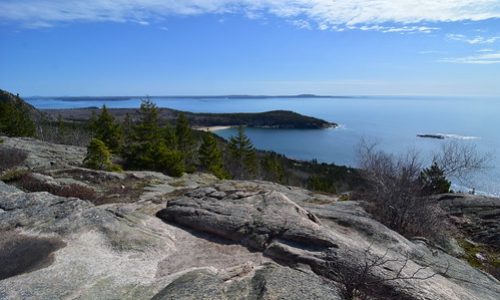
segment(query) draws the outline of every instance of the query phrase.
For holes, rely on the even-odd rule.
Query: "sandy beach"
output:
[[[233,126],[211,126],[197,127],[192,128],[200,131],[213,132],[221,130],[229,129],[234,127],[238,127],[235,125],[231,125]]]

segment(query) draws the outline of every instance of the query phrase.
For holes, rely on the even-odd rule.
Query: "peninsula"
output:
[[[281,110],[256,113],[201,113],[183,112],[193,127],[233,126],[243,125],[248,127],[261,128],[300,129],[322,129],[336,127],[337,124],[316,118],[299,114],[291,111]],[[95,107],[71,109],[52,109],[42,110],[49,118],[56,119],[60,116],[67,121],[82,122],[89,120],[93,113],[99,113],[99,108]],[[117,120],[123,120],[127,114],[133,119],[138,118],[138,110],[130,108],[121,108],[117,109],[107,109]],[[178,118],[181,111],[167,108],[159,108],[159,115],[160,119],[166,122],[171,122]]]

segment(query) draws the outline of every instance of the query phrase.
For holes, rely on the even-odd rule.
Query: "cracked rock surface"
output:
[[[336,280],[325,269],[333,265],[354,266],[365,258],[367,247],[371,250],[369,254],[379,257],[385,255],[391,262],[378,269],[374,268],[372,276],[381,280],[381,288],[398,293],[401,297],[409,299],[494,299],[499,296],[500,288],[498,281],[490,276],[470,267],[466,263],[451,256],[438,249],[432,249],[424,243],[410,241],[370,218],[355,202],[338,202],[332,205],[323,205],[311,204],[310,197],[304,191],[280,188],[256,182],[252,183],[232,182],[228,181],[208,188],[200,188],[168,202],[165,209],[159,212],[158,216],[167,222],[181,225],[196,231],[221,237],[261,252],[267,257],[295,269],[311,270],[314,274]],[[402,277],[409,276],[424,265],[422,277],[435,274],[431,280],[399,280],[383,282],[383,278],[392,278],[401,268],[405,264]],[[326,254],[334,252],[333,256]]]
[[[446,253],[419,240],[409,240],[374,220],[354,201],[340,201],[334,196],[316,194],[307,190],[260,181],[221,181],[210,175],[197,173],[174,178],[155,172],[101,172],[84,169],[79,165],[86,149],[59,145],[55,146],[34,140],[3,138],[7,146],[26,150],[30,153],[23,167],[36,174],[38,180],[60,184],[81,184],[91,187],[101,194],[111,190],[115,195],[99,202],[55,196],[47,192],[29,193],[0,181],[0,299],[298,299],[340,299],[338,287],[331,282],[338,279],[339,266],[356,267],[367,258],[385,256],[389,263],[372,270],[370,277],[376,279],[392,278],[400,269],[402,275],[410,275],[421,267],[422,276],[435,275],[427,280],[398,280],[383,282],[379,287],[382,291],[399,293],[401,299],[472,299],[477,300],[500,299],[500,284],[495,278]],[[450,211],[461,218],[481,217],[490,224],[485,208],[492,203],[486,200],[473,209],[464,201],[449,203]]]

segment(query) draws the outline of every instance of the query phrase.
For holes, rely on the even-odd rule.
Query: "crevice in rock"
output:
[[[0,203],[0,209],[4,211],[5,212],[13,211],[17,209],[18,208],[12,207],[14,208],[8,208],[4,206],[3,207]]]
[[[126,217],[122,214],[116,211],[110,209],[106,209],[106,211],[111,213],[118,218],[123,219]]]

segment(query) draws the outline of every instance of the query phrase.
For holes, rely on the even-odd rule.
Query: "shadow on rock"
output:
[[[64,242],[57,238],[43,238],[26,236],[13,231],[9,231],[0,233],[0,267],[0,280],[21,274],[30,272],[50,266],[54,262],[53,252],[66,246]]]

